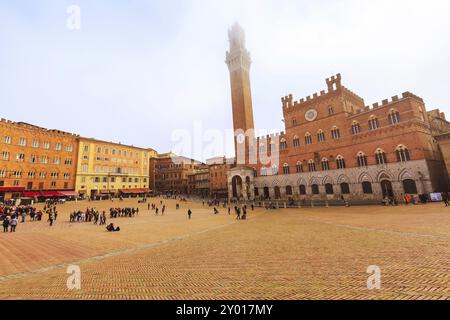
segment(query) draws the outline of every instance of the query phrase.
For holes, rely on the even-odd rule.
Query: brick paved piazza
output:
[[[76,207],[84,209],[93,203],[81,202],[60,206],[61,213],[56,224],[51,230],[45,222],[28,223],[19,225],[17,234],[0,234],[0,299],[448,299],[450,295],[450,212],[440,204],[398,208],[372,207],[297,209],[273,211],[258,210],[249,214],[249,220],[238,222],[223,211],[215,217],[209,208],[202,208],[201,204],[183,204],[181,210],[175,211],[175,202],[165,200],[168,209],[165,216],[156,216],[141,205],[140,217],[115,219],[115,223],[123,229],[120,233],[107,233],[104,228],[87,223],[68,224],[68,212]],[[69,264],[79,264],[82,275],[82,290],[70,292],[66,286],[67,277],[66,270]],[[380,266],[382,273],[382,290],[370,292],[367,287],[367,268],[371,265]],[[193,220],[187,221],[186,209],[189,205],[193,210]],[[110,208],[110,201],[94,203],[99,208]],[[136,199],[119,204],[138,206]]]

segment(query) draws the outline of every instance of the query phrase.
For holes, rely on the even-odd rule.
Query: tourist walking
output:
[[[189,208],[188,213],[188,219],[191,220],[192,212]]]
[[[9,221],[10,217],[9,216],[5,217],[5,218],[3,222],[3,228],[4,232],[8,232],[9,225],[10,219]]]
[[[443,202],[445,203],[445,207],[446,207],[450,206],[448,194],[447,192],[443,192],[442,195]]]
[[[18,225],[18,220],[17,216],[15,216],[11,219],[10,226],[10,232],[14,232],[16,231],[17,223]]]
[[[55,213],[51,212],[49,214],[49,225],[50,227],[53,226],[54,218],[54,214]]]

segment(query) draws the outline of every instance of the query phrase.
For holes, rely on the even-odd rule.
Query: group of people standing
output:
[[[87,208],[85,212],[79,211],[75,211],[71,213],[70,214],[70,223],[78,222],[93,222],[96,226],[97,224],[101,225],[105,225],[106,223],[106,213],[104,210],[101,214],[96,208]]]
[[[125,217],[134,217],[139,215],[139,208],[110,208],[110,218]]]
[[[36,208],[28,205],[26,206],[2,205],[0,208],[0,221],[2,221],[3,231],[6,232],[15,232],[20,219],[20,223],[25,223],[28,215],[30,217],[30,221],[41,221],[43,215],[42,211],[37,211]]]

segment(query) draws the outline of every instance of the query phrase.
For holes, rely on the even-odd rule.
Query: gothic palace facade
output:
[[[247,159],[244,165],[237,165],[228,172],[229,197],[248,199],[285,199],[324,198],[380,199],[387,195],[399,197],[403,194],[425,194],[448,189],[448,178],[438,143],[432,133],[432,129],[423,99],[409,92],[404,93],[368,107],[362,98],[342,85],[342,78],[340,74],[326,80],[326,90],[295,102],[292,95],[281,98],[285,127],[285,131],[278,134],[256,139],[258,154],[279,152],[279,162],[263,166],[259,160],[256,164],[249,164]],[[253,119],[249,71],[251,62],[249,54],[245,47],[245,33],[238,24],[229,31],[230,50],[226,56],[231,78],[234,129],[246,131],[253,128]]]

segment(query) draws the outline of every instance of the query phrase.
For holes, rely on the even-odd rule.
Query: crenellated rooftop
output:
[[[336,75],[326,79],[326,83],[328,88],[329,89],[320,91],[301,99],[297,101],[294,101],[292,94],[286,96],[281,98],[283,109],[293,108],[300,107],[304,105],[309,104],[323,98],[323,97],[327,97],[331,94],[341,90],[346,92],[345,93],[362,102],[364,101],[363,98],[358,95],[346,87],[342,85],[342,78],[340,73]]]
[[[284,131],[276,133],[272,134],[270,134],[265,136],[257,137],[257,142],[259,143],[260,140],[271,140],[277,138],[281,138],[285,137],[285,133]]]
[[[363,110],[359,110],[355,113],[358,114],[373,111],[379,108],[388,106],[389,105],[396,103],[404,99],[411,98],[416,100],[424,104],[424,100],[420,97],[411,93],[412,92],[404,92],[401,96],[395,95],[397,96],[394,96],[389,99],[385,99],[380,102],[374,103],[370,106],[366,106]]]

